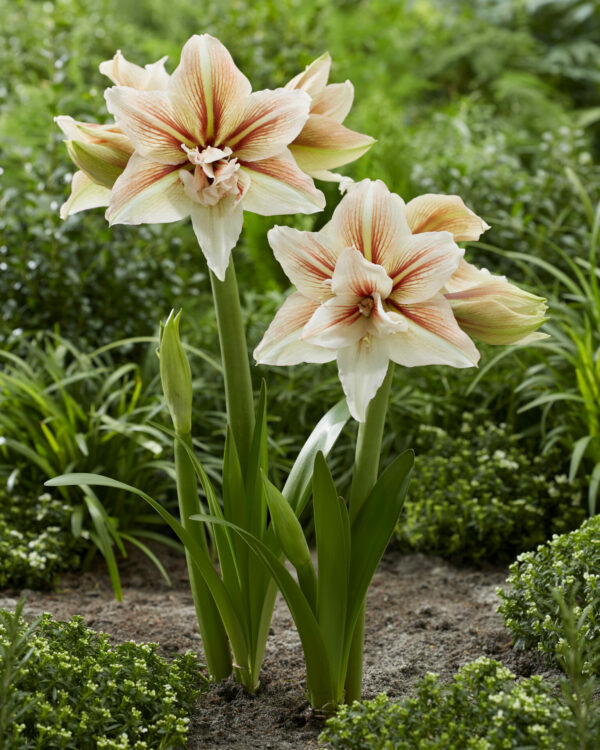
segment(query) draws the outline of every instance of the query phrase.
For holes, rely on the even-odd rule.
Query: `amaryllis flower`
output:
[[[348,80],[342,83],[327,84],[331,66],[331,57],[326,53],[313,62],[301,73],[288,82],[285,89],[295,89],[305,91],[311,98],[310,115],[305,125],[290,147],[296,161],[303,171],[315,178],[333,181],[339,180],[340,176],[327,170],[344,165],[357,159],[365,153],[375,141],[369,136],[350,130],[341,124],[349,113],[353,102],[354,90],[352,83]]]
[[[464,252],[446,230],[412,234],[405,213],[406,206],[400,197],[391,193],[381,181],[364,180],[352,187],[336,209],[330,222],[319,232],[302,232],[286,227],[276,227],[269,232],[269,242],[286,273],[298,290],[286,300],[254,353],[258,363],[281,365],[337,360],[339,373],[352,415],[361,422],[365,419],[367,406],[384,379],[390,360],[405,366],[445,364],[457,367],[468,367],[477,364],[479,354],[470,338],[457,324],[450,303],[443,294],[444,286],[456,271]]]
[[[496,345],[525,344],[537,339],[546,338],[546,334],[535,332],[545,320],[546,305],[544,299],[519,288],[502,276],[495,276],[485,269],[479,269],[461,259],[457,269],[445,285],[444,295],[451,305],[456,319],[461,329],[476,340]],[[489,227],[485,222],[466,206],[459,196],[449,195],[426,194],[411,200],[405,207],[405,216],[413,233],[432,231],[450,231],[456,241],[476,241]]]
[[[239,71],[225,47],[210,35],[194,36],[184,45],[180,63],[162,91],[144,91],[124,86],[111,87],[105,93],[108,109],[136,149],[113,186],[106,216],[110,223],[136,224],[169,222],[191,216],[195,233],[209,266],[220,279],[224,278],[231,251],[241,233],[243,209],[264,215],[317,212],[324,207],[324,196],[315,187],[311,178],[301,171],[287,147],[297,137],[308,117],[310,98],[304,91],[278,89],[252,92],[248,79]]]
[[[124,170],[135,148],[116,123],[100,124],[77,121],[67,116],[60,116],[54,119],[66,136],[65,142],[69,155],[79,169],[72,178],[70,198],[61,206],[60,216],[64,219],[69,215],[88,209],[109,205],[111,188]],[[146,90],[165,88],[169,77],[164,67],[165,57],[154,63],[142,67],[128,61],[118,50],[112,60],[102,62],[99,67],[100,71],[116,84]]]

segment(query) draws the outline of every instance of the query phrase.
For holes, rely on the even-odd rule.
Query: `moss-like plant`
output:
[[[580,487],[569,483],[566,475],[557,473],[561,458],[551,451],[547,456],[528,455],[506,424],[496,425],[489,421],[482,421],[477,414],[464,413],[459,436],[454,436],[440,428],[424,425],[420,427],[415,440],[416,460],[412,479],[400,524],[397,529],[397,537],[402,549],[437,554],[447,558],[472,562],[513,559],[517,553],[534,548],[552,535],[575,528],[585,517]]]
[[[561,599],[572,607],[574,617],[578,623],[578,636],[581,641],[590,645],[600,643],[600,515],[586,521],[580,528],[567,534],[556,536],[549,542],[538,547],[537,551],[520,555],[510,569],[508,580],[510,588],[507,592],[499,591],[502,602],[499,609],[507,627],[513,632],[517,645],[528,648],[533,647],[541,652],[552,656],[563,649],[567,636],[565,624],[561,609]],[[584,672],[600,674],[600,660],[597,649],[587,649],[583,667]]]
[[[373,700],[342,707],[334,718],[329,719],[320,739],[327,747],[348,750],[475,750],[515,750],[519,748],[534,748],[538,750],[565,750],[571,747],[574,726],[571,711],[554,695],[552,686],[537,676],[517,682],[514,675],[498,662],[483,657],[461,668],[450,685],[443,685],[437,675],[429,673],[419,683],[413,697],[400,702],[393,702],[383,693]]]
[[[100,748],[107,750],[144,750],[148,748],[173,749],[186,747],[188,714],[206,681],[199,669],[195,655],[190,653],[176,657],[171,664],[157,654],[157,644],[127,642],[112,648],[106,636],[86,628],[81,617],[75,617],[67,622],[56,622],[45,614],[34,628],[21,619],[19,607],[17,613],[0,611],[0,684],[4,689],[2,697],[10,712],[0,712],[0,747],[81,750]]]

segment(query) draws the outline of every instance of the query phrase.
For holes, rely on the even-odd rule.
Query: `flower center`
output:
[[[358,303],[358,307],[360,314],[366,317],[370,317],[374,306],[374,301],[371,295],[364,298]]]
[[[222,149],[213,146],[189,148],[185,144],[181,144],[193,169],[180,169],[180,176],[183,181],[186,194],[194,201],[206,206],[214,206],[227,196],[235,196],[239,201],[245,192],[240,173],[240,165],[235,157],[232,158],[232,150],[228,146]]]

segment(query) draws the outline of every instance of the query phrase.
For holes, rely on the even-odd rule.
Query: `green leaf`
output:
[[[390,539],[398,519],[405,497],[414,460],[413,450],[407,450],[395,459],[382,474],[364,503],[352,525],[351,532],[351,549],[348,614],[347,623],[349,628],[348,635],[352,634],[358,613],[362,605],[372,578]]]
[[[305,658],[309,688],[313,692],[333,697],[333,683],[330,665],[330,658],[318,623],[305,596],[299,586],[276,555],[259,539],[246,530],[223,519],[202,514],[191,518],[195,520],[225,525],[232,529],[243,539],[272,575],[285,599],[298,631],[301,640]]]
[[[276,536],[283,553],[296,569],[300,585],[313,610],[316,611],[316,577],[308,545],[302,527],[293,510],[278,489],[263,475],[265,494]]]
[[[573,482],[578,471],[581,462],[589,444],[593,437],[592,435],[586,435],[575,442],[571,456],[569,472],[569,482]]]
[[[294,510],[297,516],[301,514],[310,495],[310,485],[312,477],[315,458],[319,451],[327,456],[338,438],[350,415],[345,397],[332,407],[319,421],[301,449],[291,470],[282,492],[289,504]]]
[[[142,498],[162,517],[183,543],[197,570],[204,580],[215,602],[231,643],[237,662],[242,665],[247,663],[247,648],[245,634],[227,590],[214,568],[211,560],[189,531],[155,499],[135,487],[101,475],[85,473],[74,473],[56,477],[46,482],[45,486],[79,486],[94,485],[110,487],[131,492]]]
[[[171,586],[171,580],[167,572],[159,558],[147,546],[134,536],[126,533],[121,533],[122,538],[139,548],[154,564],[163,577],[167,584]]]
[[[313,478],[313,505],[318,564],[317,595],[317,617],[332,663],[332,671],[335,676],[340,675],[344,649],[344,638],[348,600],[348,588],[350,568],[350,525],[348,513],[343,500],[339,498],[330,472],[323,454],[319,452],[316,457]]]
[[[600,462],[595,465],[591,475],[588,493],[588,505],[589,515],[592,516],[596,514],[597,499],[598,491],[600,484]]]

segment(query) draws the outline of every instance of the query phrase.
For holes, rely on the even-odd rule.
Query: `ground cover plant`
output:
[[[551,536],[577,527],[586,517],[585,500],[581,485],[572,484],[565,473],[556,474],[556,468],[561,466],[562,455],[556,448],[543,455],[533,449],[534,456],[527,453],[528,442],[519,439],[506,424],[495,425],[482,414],[465,412],[458,433],[451,434],[439,427],[421,424],[414,441],[416,455],[413,479],[396,532],[401,549],[437,554],[448,559],[478,563],[485,561],[511,561],[520,552],[535,548]]]
[[[583,659],[585,671],[598,673],[600,666],[597,650],[600,622],[600,545],[598,532],[600,518],[596,516],[589,519],[578,529],[567,534],[557,535],[534,551],[520,555],[511,567],[508,581],[510,588],[505,592],[499,592],[502,601],[499,610],[514,637],[518,647],[533,648],[552,657],[567,641],[567,633],[562,616],[561,600],[572,607],[581,642],[587,645]]]
[[[81,618],[76,617],[67,622],[57,622],[46,614],[32,624],[22,618],[22,602],[14,612],[0,610],[0,742],[6,748],[104,748],[114,750],[186,747],[188,717],[196,700],[206,685],[206,679],[198,668],[196,657],[190,653],[178,656],[170,663],[157,654],[157,644],[137,644],[132,641],[112,647],[107,637],[86,628]]]

